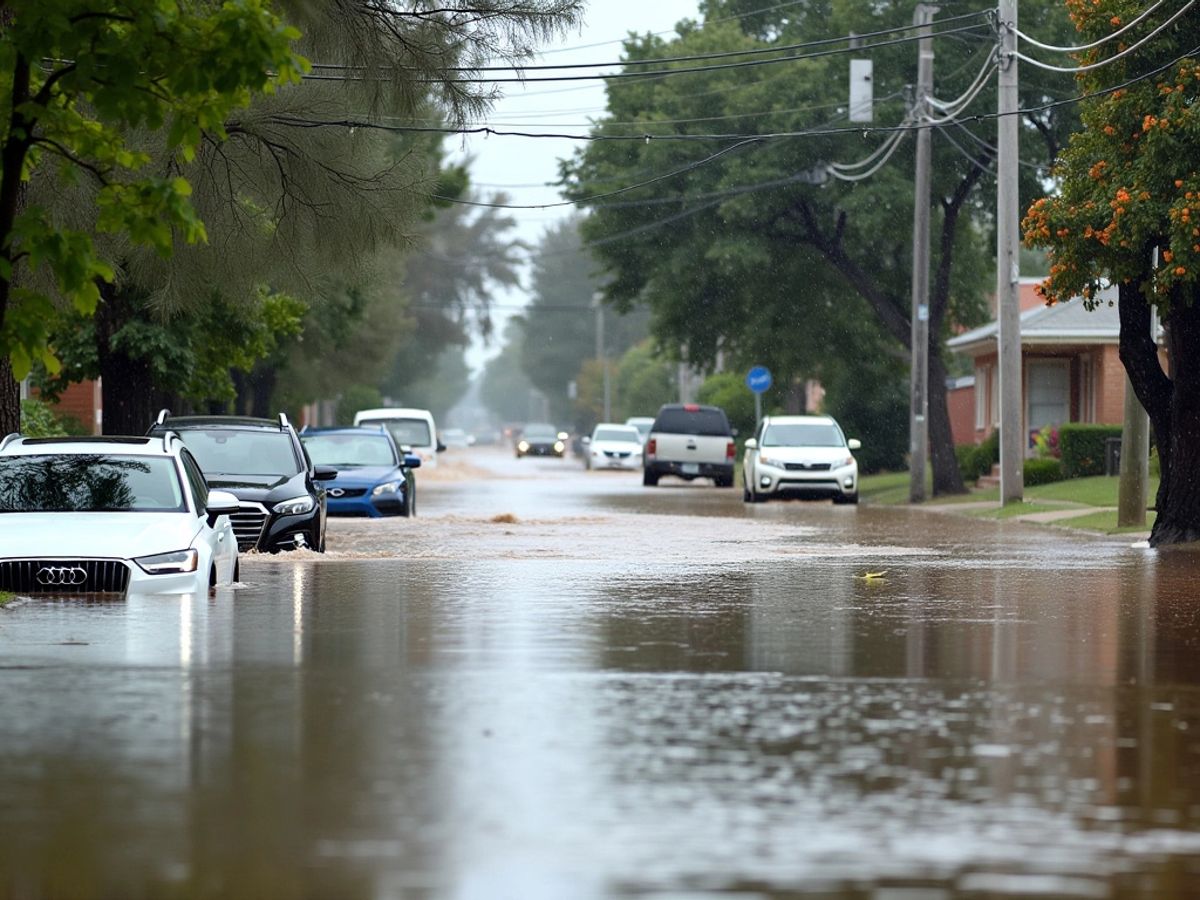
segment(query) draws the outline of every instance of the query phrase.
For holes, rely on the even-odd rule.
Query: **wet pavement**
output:
[[[646,490],[636,473],[585,472],[572,461],[521,459],[464,450],[420,479],[418,519],[332,522],[327,556],[243,557],[243,584],[208,597],[20,600],[0,612],[0,898],[657,898],[1187,897],[1200,894],[1200,616],[1195,585],[1200,558],[1018,523],[985,521],[911,510],[790,503],[743,506],[739,492],[677,482]]]

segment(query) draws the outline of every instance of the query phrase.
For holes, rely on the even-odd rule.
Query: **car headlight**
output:
[[[134,560],[147,574],[174,574],[187,573],[196,571],[198,564],[198,552],[194,549],[187,549],[141,557]]]
[[[854,464],[855,460],[853,456],[848,456],[839,463],[839,466],[849,466]]]
[[[311,512],[315,506],[315,501],[310,495],[292,498],[275,504],[273,508],[274,512],[284,515],[296,515]]]
[[[556,441],[553,447],[556,452],[563,452],[565,446],[562,441]]]
[[[518,445],[518,449],[522,452],[528,451],[530,446],[526,441],[522,440]]]
[[[397,493],[401,491],[403,484],[400,480],[377,485],[372,491],[372,495],[377,496]]]
[[[761,465],[776,466],[782,465],[779,461],[772,457],[760,454],[758,461]]]

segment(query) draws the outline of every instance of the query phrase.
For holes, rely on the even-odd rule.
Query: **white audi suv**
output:
[[[228,516],[239,509],[237,498],[224,491],[210,491],[198,465],[175,433],[152,437],[32,438],[10,435],[0,442],[0,591],[15,593],[201,593],[218,584],[236,581],[239,568],[236,539]]]

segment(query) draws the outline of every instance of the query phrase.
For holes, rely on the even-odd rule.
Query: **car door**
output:
[[[202,541],[211,547],[213,563],[216,569],[218,582],[227,583],[234,579],[237,557],[237,541],[228,516],[220,516],[214,525],[209,525],[206,507],[209,488],[206,480],[200,468],[189,451],[185,449],[181,453],[181,461],[195,501]]]

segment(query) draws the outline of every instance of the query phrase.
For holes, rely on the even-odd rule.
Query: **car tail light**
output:
[[[687,412],[697,412],[700,410],[700,406],[698,404],[688,403],[690,404],[685,404],[683,408]]]
[[[726,448],[726,459],[732,459],[736,453],[735,442],[729,441]]]
[[[652,438],[648,440],[646,447],[646,455],[654,455],[656,452],[656,439]]]

